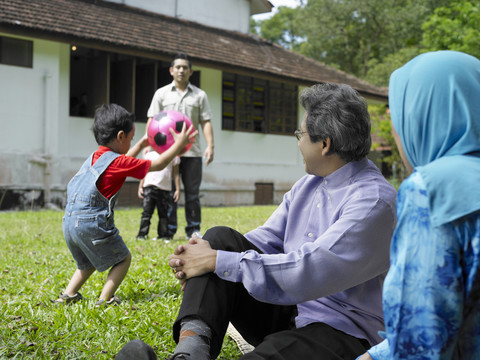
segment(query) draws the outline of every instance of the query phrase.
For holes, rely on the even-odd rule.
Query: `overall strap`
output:
[[[108,151],[101,155],[94,164],[90,166],[90,172],[94,175],[95,179],[96,182],[98,179],[108,167],[115,159],[121,155],[121,154],[113,152],[114,151]],[[93,158],[93,153],[90,158],[90,165]]]

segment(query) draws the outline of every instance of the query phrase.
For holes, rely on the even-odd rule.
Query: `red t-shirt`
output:
[[[151,164],[151,160],[139,159],[122,154],[114,160],[100,177],[97,183],[97,188],[102,195],[109,199],[121,189],[127,177],[133,177],[139,179],[143,179],[148,172]],[[92,165],[96,162],[99,157],[106,152],[111,150],[110,148],[103,146],[99,146],[98,150],[93,154]]]

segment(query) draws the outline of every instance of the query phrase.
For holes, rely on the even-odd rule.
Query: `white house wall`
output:
[[[0,147],[0,161],[2,165],[0,175],[0,186],[10,189],[30,189],[24,196],[25,201],[33,201],[44,187],[46,182],[58,183],[58,172],[53,169],[58,149],[60,132],[59,123],[60,96],[59,91],[61,52],[65,46],[58,43],[33,39],[33,68],[10,66],[0,64],[0,120],[2,124]]]
[[[250,9],[250,0],[152,0],[106,0],[113,2],[143,9],[149,11],[169,16],[192,21],[206,25],[226,30],[237,31],[245,33],[249,33]]]
[[[93,119],[69,116],[70,46],[62,43],[22,37],[33,42],[33,69],[0,64],[0,119],[2,126],[0,146],[0,188],[23,191],[25,204],[31,201],[45,189],[45,202],[63,203],[67,184],[89,154],[97,148],[91,129]],[[212,120],[215,146],[215,157],[213,163],[205,167],[201,189],[203,205],[245,205],[254,203],[255,183],[274,183],[274,202],[280,202],[284,192],[304,173],[303,163],[294,136],[268,135],[221,130],[222,71],[201,67],[193,67],[201,73],[201,87],[207,92],[213,114]],[[137,123],[134,141],[138,140],[145,131],[145,124]],[[205,148],[203,135],[200,141]],[[137,180],[127,179],[131,183]]]

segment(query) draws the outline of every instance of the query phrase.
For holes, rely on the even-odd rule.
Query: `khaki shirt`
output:
[[[186,90],[183,94],[176,90],[174,81],[172,83],[157,90],[154,95],[150,106],[147,113],[147,117],[153,117],[163,110],[175,110],[180,112],[189,117],[195,128],[200,133],[199,127],[200,121],[210,121],[212,117],[207,95],[204,91],[189,83]],[[199,134],[197,134],[193,145],[189,151],[182,156],[191,157],[202,157],[203,155],[200,147],[199,138]]]

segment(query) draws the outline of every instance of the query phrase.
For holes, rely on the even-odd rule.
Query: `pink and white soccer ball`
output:
[[[177,133],[181,132],[184,123],[186,123],[187,130],[192,124],[191,120],[185,115],[180,112],[173,110],[164,110],[153,117],[148,127],[147,133],[148,135],[148,143],[153,149],[159,153],[166,151],[169,147],[173,145],[174,141],[173,137],[169,130],[171,128]],[[189,142],[181,152],[180,155],[185,153],[192,147],[192,142]]]

